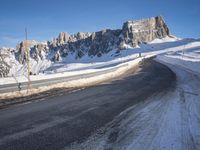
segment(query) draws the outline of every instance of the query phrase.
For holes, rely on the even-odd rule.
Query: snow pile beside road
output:
[[[156,59],[163,62],[172,64],[186,69],[197,73],[199,74],[200,72],[200,54],[196,53],[195,55],[193,54],[197,51],[195,49],[193,53],[190,51],[189,53],[185,52],[182,56],[180,52],[168,54],[160,55],[158,55]]]
[[[98,84],[99,83],[107,81],[112,81],[112,80],[125,74],[130,70],[131,70],[139,64],[139,62],[143,60],[145,58],[141,57],[131,61],[117,65],[117,66],[110,68],[111,71],[109,72],[104,73],[104,72],[98,75],[93,76],[85,78],[80,76],[80,78],[75,80],[71,80],[66,82],[54,84],[54,85],[43,86],[38,88],[32,89],[31,89],[28,94],[26,90],[21,91],[20,93],[18,92],[12,92],[0,94],[0,99],[21,97],[22,96],[26,96],[34,94],[36,94],[53,89],[58,88],[72,88],[76,87],[76,88],[89,86]],[[115,72],[114,70],[113,72],[113,68],[116,68]],[[108,68],[107,70],[109,70]]]
[[[59,69],[63,71],[58,71],[58,73],[45,74],[41,74],[34,76],[30,76],[31,81],[35,81],[49,79],[57,78],[62,77],[68,77],[78,75],[83,75],[85,74],[108,70],[112,68],[118,67],[122,65],[127,63],[129,64],[134,58],[137,59],[138,57],[134,55],[127,58],[123,58],[110,61],[106,62],[97,63],[92,65],[93,64],[69,64],[70,68],[73,68],[73,70],[70,70],[66,71],[67,68],[61,68]],[[10,84],[18,82],[18,83],[27,82],[28,80],[27,76],[24,75],[24,76],[13,77],[3,78],[0,79],[0,85]],[[81,69],[78,67],[82,67]]]

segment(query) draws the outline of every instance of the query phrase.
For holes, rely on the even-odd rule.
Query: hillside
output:
[[[34,75],[48,71],[53,71],[57,65],[61,64],[65,64],[81,62],[95,62],[101,58],[110,57],[114,58],[119,57],[121,52],[126,49],[135,48],[142,44],[146,44],[156,39],[161,39],[170,36],[169,30],[163,18],[159,16],[141,20],[135,21],[128,21],[124,23],[121,29],[112,30],[108,29],[96,32],[88,33],[79,32],[76,34],[71,35],[62,31],[57,38],[55,38],[51,41],[43,42],[39,42],[32,40],[28,40],[28,46],[30,50],[30,55],[31,73]],[[25,41],[23,41],[15,47],[17,49],[5,48],[1,48],[0,52],[0,56],[3,57],[1,64],[1,77],[18,76],[26,75],[27,67],[27,55],[25,49]]]

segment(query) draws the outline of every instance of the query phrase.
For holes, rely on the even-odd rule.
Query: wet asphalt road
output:
[[[124,110],[139,102],[144,101],[153,94],[161,92],[172,87],[176,77],[174,73],[169,69],[167,67],[152,60],[150,60],[141,64],[141,70],[135,74],[131,74],[123,79],[112,81],[114,82],[91,87],[70,93],[65,93],[56,97],[46,98],[47,100],[29,103],[24,105],[16,105],[0,110],[0,149],[5,150],[58,150],[77,142],[80,143],[86,139],[91,135],[111,121]]]

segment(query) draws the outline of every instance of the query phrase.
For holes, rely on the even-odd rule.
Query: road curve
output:
[[[135,74],[131,74],[125,78],[108,83],[88,88],[72,93],[66,93],[59,96],[48,98],[45,100],[22,105],[16,105],[0,110],[0,149],[5,150],[40,150],[38,149],[47,150],[64,149],[75,143],[81,143],[83,142],[94,133],[102,131],[100,129],[105,126],[126,109],[136,106],[136,104],[143,102],[145,103],[148,98],[157,93],[161,93],[173,87],[175,79],[175,74],[170,69],[163,65],[152,60],[148,60],[141,64],[141,70]],[[112,138],[116,136],[111,136],[110,140],[115,142]],[[101,134],[104,134],[103,130]]]

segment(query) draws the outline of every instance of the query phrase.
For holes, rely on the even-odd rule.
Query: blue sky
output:
[[[50,40],[58,35],[62,31],[71,33],[75,33],[79,31],[86,32],[96,31],[107,28],[115,29],[120,28],[125,21],[137,19],[148,18],[153,16],[162,15],[170,28],[171,33],[179,37],[189,37],[200,38],[200,0],[129,0],[0,0],[0,47],[4,46],[9,47],[15,47],[16,43],[24,39],[24,31],[27,26],[29,34],[29,39],[34,39],[38,41]]]

